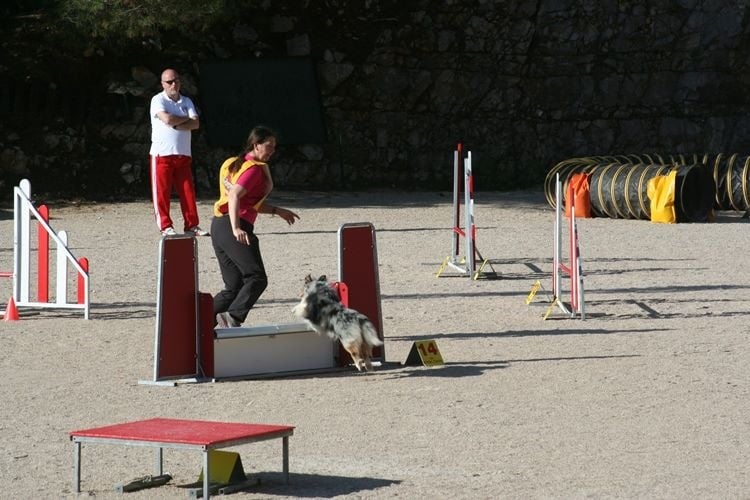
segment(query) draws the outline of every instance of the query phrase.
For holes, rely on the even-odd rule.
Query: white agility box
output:
[[[336,353],[338,348],[329,337],[317,334],[305,322],[297,323],[265,325],[250,327],[216,328],[213,346],[213,379],[239,378],[253,376],[292,374],[298,372],[308,372],[317,370],[329,371],[337,367]]]

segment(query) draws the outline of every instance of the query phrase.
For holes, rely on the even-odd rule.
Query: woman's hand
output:
[[[301,218],[297,214],[290,210],[276,206],[275,210],[275,214],[283,219],[290,225],[294,224],[296,219]]]
[[[241,228],[233,228],[233,233],[237,241],[241,243],[241,244],[250,245],[250,238],[247,232]]]

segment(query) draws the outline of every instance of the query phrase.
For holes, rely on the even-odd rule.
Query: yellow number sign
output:
[[[405,365],[418,365],[431,366],[444,364],[444,362],[436,342],[437,341],[431,339],[429,340],[415,341],[413,344],[405,363]]]

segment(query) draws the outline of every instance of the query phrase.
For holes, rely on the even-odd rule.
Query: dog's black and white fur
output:
[[[372,347],[383,345],[372,322],[364,315],[355,310],[344,307],[337,293],[328,282],[326,276],[321,276],[315,281],[309,274],[304,281],[304,291],[301,300],[292,310],[297,317],[305,320],[318,333],[340,341],[342,345],[351,356],[356,367],[359,371],[372,369]]]

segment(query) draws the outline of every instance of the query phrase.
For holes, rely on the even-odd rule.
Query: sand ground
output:
[[[477,193],[478,247],[502,279],[435,278],[441,261],[451,252],[451,193],[375,192],[343,195],[287,192],[273,195],[275,202],[298,211],[302,218],[293,228],[266,215],[256,225],[271,283],[247,323],[290,322],[304,274],[337,275],[337,228],[347,222],[371,222],[376,228],[387,364],[368,376],[349,371],[305,376],[159,387],[137,384],[152,377],[158,241],[148,202],[51,206],[53,229],[67,231],[74,255],[90,259],[92,309],[88,322],[79,311],[21,311],[21,321],[0,323],[0,473],[3,498],[73,498],[73,450],[68,431],[154,417],[194,418],[236,422],[287,424],[297,426],[291,444],[291,485],[283,484],[278,441],[238,446],[246,472],[262,478],[261,486],[232,498],[750,498],[750,413],[748,321],[750,310],[749,222],[736,213],[720,213],[716,223],[665,225],[633,220],[589,219],[579,221],[586,292],[586,320],[571,319],[556,311],[545,321],[544,291],[529,306],[524,302],[536,279],[551,288],[553,215],[541,192]],[[113,486],[152,472],[152,450],[117,446],[83,445],[82,497],[121,498]],[[165,470],[175,477],[169,486],[127,494],[127,498],[187,498],[183,485],[196,480],[202,466],[198,452],[165,451]],[[414,341],[434,338],[446,363],[439,367],[402,366]],[[222,285],[209,239],[199,240],[200,291],[215,293]],[[12,209],[0,212],[0,270],[10,270],[12,257]],[[211,201],[199,203],[204,227],[210,225]]]

